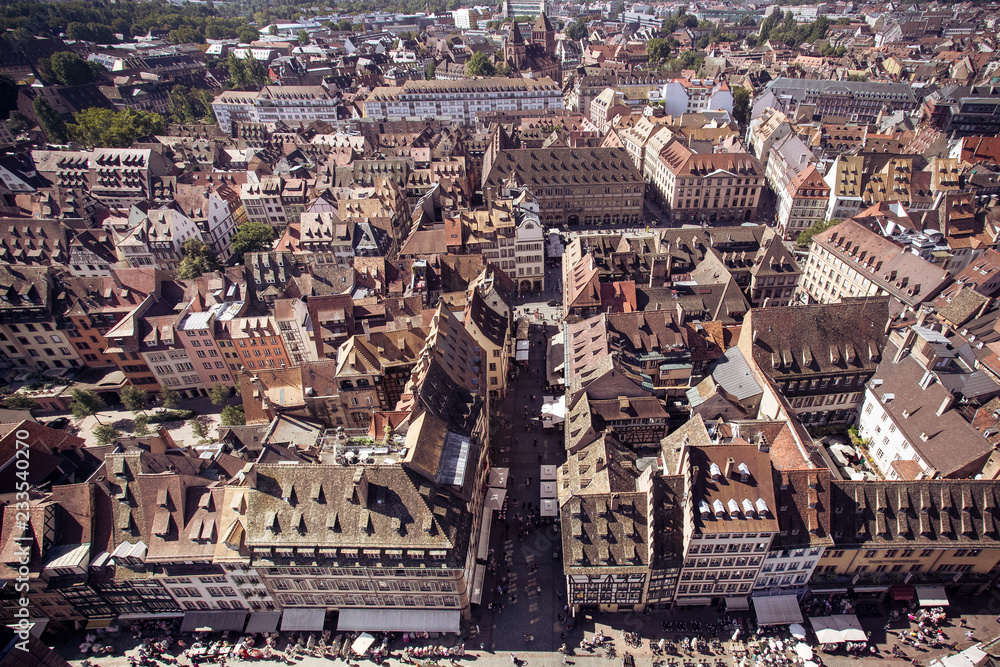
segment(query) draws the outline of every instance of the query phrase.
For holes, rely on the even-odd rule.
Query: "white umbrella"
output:
[[[813,656],[813,651],[807,644],[799,642],[795,647],[795,651],[798,656],[804,660],[810,660]]]
[[[804,661],[803,666],[804,667],[818,667],[818,664],[812,661]]]
[[[789,629],[793,637],[800,639],[804,639],[806,637],[806,633],[805,628],[800,624],[796,623],[790,625]]]
[[[370,634],[364,631],[354,642],[351,649],[358,655],[364,655],[368,649],[374,642],[374,637]]]

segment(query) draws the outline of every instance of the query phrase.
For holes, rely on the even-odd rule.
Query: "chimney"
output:
[[[678,301],[676,306],[677,314],[677,321],[679,326],[683,326],[685,322],[685,311],[681,303]]]
[[[628,397],[624,396],[618,396],[619,408],[621,412],[625,412],[629,406],[629,401]]]
[[[949,392],[942,402],[936,413],[937,416],[940,417],[950,408],[954,400],[954,396]]]
[[[726,459],[725,476],[727,478],[731,478],[732,474],[735,464],[735,460],[731,457]]]
[[[934,374],[928,370],[923,375],[919,383],[920,389],[926,390],[934,382],[935,378]]]
[[[923,326],[930,312],[925,309],[921,308],[918,313],[916,322],[916,326]]]

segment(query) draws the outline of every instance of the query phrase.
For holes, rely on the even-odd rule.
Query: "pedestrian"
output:
[[[966,632],[966,637],[968,640],[972,640],[974,635],[973,629],[972,631],[971,629]]]

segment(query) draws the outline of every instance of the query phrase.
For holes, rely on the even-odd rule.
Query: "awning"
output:
[[[484,561],[488,555],[489,546],[493,513],[493,509],[488,504],[483,510],[479,540],[477,552],[477,558]]]
[[[476,564],[474,572],[472,594],[471,592],[470,600],[472,604],[481,604],[485,575],[486,571],[486,566],[482,564]]]
[[[925,607],[949,606],[950,602],[943,586],[916,586],[915,591],[920,606]]]
[[[852,614],[809,618],[810,622],[819,642],[825,644],[840,643],[850,641],[862,642],[867,640],[867,636],[862,629],[856,616]]]
[[[712,598],[708,597],[691,597],[689,598],[676,598],[676,604],[679,606],[711,606]]]
[[[546,499],[541,499],[540,515],[544,517],[553,517],[558,516],[558,503],[556,499],[544,498]]]
[[[247,618],[247,610],[201,610],[185,612],[181,626],[181,632],[210,631],[214,632],[235,631],[243,631]]]
[[[557,490],[555,482],[541,482],[540,487],[540,498],[557,498]]]
[[[286,608],[283,613],[281,628],[282,631],[322,631],[325,623],[326,612],[326,608]]]
[[[262,612],[252,612],[245,630],[246,633],[271,633],[277,630],[282,611],[266,611]]]
[[[725,600],[727,611],[732,611],[749,610],[749,599],[745,597],[727,597]]]
[[[914,599],[915,593],[913,586],[903,584],[891,585],[888,591],[890,597],[895,601],[906,601]]]
[[[106,628],[110,626],[114,619],[110,618],[105,619],[92,619],[88,621],[85,629],[95,629]]]
[[[178,611],[176,612],[166,612],[144,613],[143,612],[120,614],[117,620],[122,621],[142,619],[167,619],[180,618],[184,616],[184,612]]]
[[[772,596],[754,597],[753,602],[758,625],[783,625],[797,623],[801,623],[803,619],[796,595],[791,594]],[[729,600],[727,597],[727,605]]]
[[[529,361],[529,350],[516,350],[515,355],[515,361],[525,361],[525,362]]]
[[[341,609],[339,613],[338,631],[419,632],[437,632],[458,633],[460,629],[461,611],[451,610],[376,608],[366,608],[364,609]]]
[[[540,468],[540,479],[543,481],[551,481],[556,480],[557,476],[557,466],[553,465],[541,465]]]
[[[501,488],[506,488],[508,479],[509,472],[509,468],[491,468],[490,472],[489,485],[490,487]]]

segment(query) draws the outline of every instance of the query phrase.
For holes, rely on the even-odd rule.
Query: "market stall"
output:
[[[949,606],[950,603],[946,592],[944,586],[916,586],[915,591],[920,607],[940,607]]]
[[[803,619],[796,594],[754,597],[753,602],[758,624],[766,626],[773,625],[785,625],[795,623],[802,623]]]
[[[809,621],[820,644],[832,644],[848,642],[867,642],[867,635],[863,630],[856,615],[852,614],[818,617],[810,617]]]

